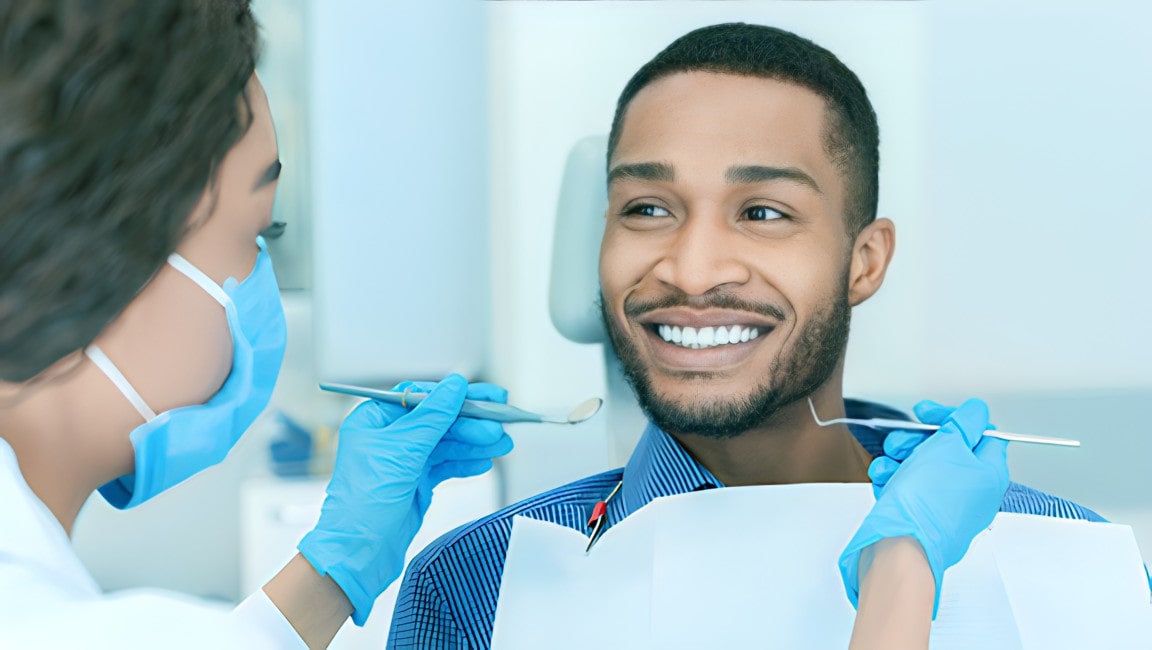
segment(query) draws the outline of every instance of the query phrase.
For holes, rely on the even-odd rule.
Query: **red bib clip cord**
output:
[[[587,524],[592,530],[586,550],[586,554],[588,553],[596,541],[603,528],[607,512],[607,504],[617,493],[620,489],[623,481],[621,479],[604,500],[599,501],[595,504]]]

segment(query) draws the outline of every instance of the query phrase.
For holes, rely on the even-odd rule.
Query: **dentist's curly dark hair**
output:
[[[163,264],[187,230],[190,215],[227,151],[242,137],[251,121],[244,89],[254,71],[259,48],[257,28],[247,0],[0,0],[0,381],[26,382],[70,353],[87,345],[121,312]]]

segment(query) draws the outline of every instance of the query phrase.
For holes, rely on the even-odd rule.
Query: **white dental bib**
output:
[[[493,650],[617,648],[786,648],[847,648],[856,613],[845,597],[836,559],[874,503],[870,484],[812,484],[718,489],[659,498],[605,532],[586,556],[587,536],[569,528],[520,516],[515,518],[500,589],[492,645]],[[1126,526],[1001,513],[989,529],[976,538],[963,561],[947,571],[938,616],[932,627],[931,648],[1044,649],[1078,648],[1145,649],[1152,647],[1152,600],[1132,531]]]

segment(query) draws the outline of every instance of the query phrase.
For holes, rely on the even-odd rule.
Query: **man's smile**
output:
[[[778,323],[759,314],[730,310],[711,310],[701,311],[680,308],[655,310],[637,320],[645,332],[646,347],[656,365],[671,371],[696,370],[718,371],[731,368],[746,361],[776,328]]]
[[[675,326],[667,324],[655,325],[657,332],[664,341],[689,349],[705,349],[722,345],[732,345],[746,342],[757,339],[760,334],[759,328],[735,325],[714,327],[708,326],[700,328]]]

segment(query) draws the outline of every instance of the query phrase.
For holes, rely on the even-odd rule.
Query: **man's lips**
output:
[[[766,317],[741,311],[719,310],[700,311],[679,309],[653,311],[638,319],[646,334],[647,346],[657,364],[673,370],[717,370],[736,365],[744,361],[778,325]]]
[[[697,328],[728,326],[736,325],[749,328],[758,328],[765,330],[775,327],[778,323],[775,319],[746,311],[714,309],[702,311],[680,308],[654,310],[645,313],[635,320],[642,325],[666,325]]]

